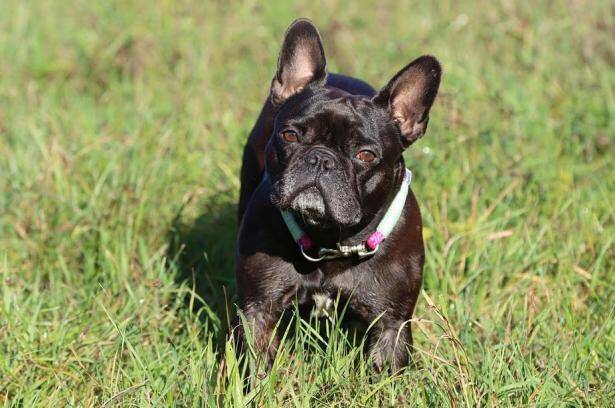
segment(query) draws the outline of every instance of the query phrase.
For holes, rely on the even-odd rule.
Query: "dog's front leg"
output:
[[[400,369],[408,364],[412,343],[412,336],[409,321],[385,320],[376,323],[372,329],[369,339],[369,352],[373,358],[376,370],[380,371],[385,368]]]
[[[275,305],[273,301],[261,301],[259,302],[247,302],[241,306],[239,312],[242,315],[238,320],[237,332],[238,348],[239,353],[245,355],[249,351],[251,346],[258,358],[265,356],[269,366],[273,363],[279,343],[279,334],[274,332],[275,327],[282,314],[283,310],[279,305]]]
[[[257,253],[250,256],[240,258],[237,272],[239,317],[237,322],[236,337],[239,353],[244,355],[253,350],[256,354],[257,359],[267,361],[270,367],[274,361],[279,343],[279,334],[274,331],[284,311],[292,302],[298,287],[297,274],[289,263],[263,253]]]

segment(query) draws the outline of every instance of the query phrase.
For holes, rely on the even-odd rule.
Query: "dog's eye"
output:
[[[282,138],[287,142],[297,142],[298,140],[298,136],[296,132],[291,130],[286,130],[282,132]]]
[[[361,150],[355,157],[362,161],[369,163],[376,159],[376,156],[372,151],[368,150]]]

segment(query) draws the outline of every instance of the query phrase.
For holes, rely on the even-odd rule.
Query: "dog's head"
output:
[[[366,217],[374,214],[383,204],[392,188],[405,149],[425,133],[429,117],[429,110],[437,94],[441,75],[441,66],[433,56],[423,56],[413,61],[400,71],[373,97],[352,95],[339,89],[326,86],[326,63],[323,46],[317,30],[311,22],[302,19],[294,22],[287,30],[279,58],[277,71],[271,86],[271,101],[276,111],[273,134],[266,150],[267,170],[273,184],[272,201],[283,210],[291,209],[310,226],[343,229],[357,225]]]

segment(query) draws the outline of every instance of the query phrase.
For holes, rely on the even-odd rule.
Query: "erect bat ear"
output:
[[[326,76],[326,61],[320,36],[315,26],[308,19],[298,19],[291,24],[286,32],[278,61],[277,71],[271,86],[271,100],[274,105],[278,105],[293,95],[301,91],[309,84],[315,82],[324,83]]]
[[[442,70],[439,62],[435,57],[427,55],[418,58],[399,71],[379,93],[373,98],[373,102],[389,110],[391,117],[398,125],[402,134],[402,143],[406,148],[425,133],[429,118],[429,111],[436,97],[440,83]]]

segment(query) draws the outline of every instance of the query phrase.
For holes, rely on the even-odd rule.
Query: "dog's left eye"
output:
[[[369,150],[361,150],[356,156],[356,158],[364,162],[368,163],[374,161],[376,158],[376,154]]]
[[[296,132],[291,130],[286,130],[282,132],[282,138],[287,142],[297,142],[298,140],[298,136]]]

